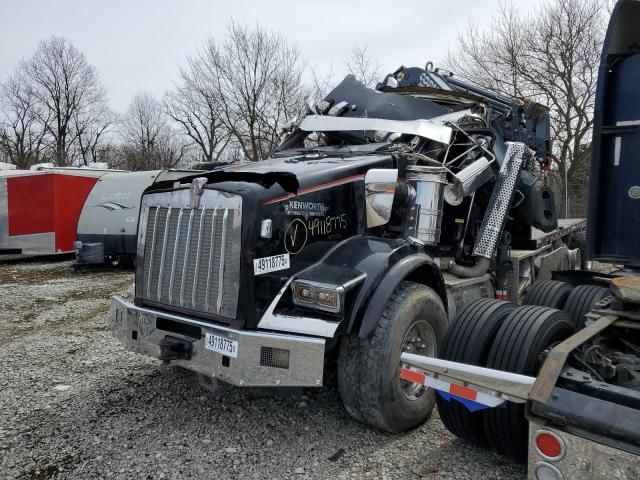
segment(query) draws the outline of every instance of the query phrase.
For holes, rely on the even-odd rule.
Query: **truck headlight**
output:
[[[340,313],[343,302],[344,288],[341,286],[332,285],[309,281],[299,280],[294,280],[292,284],[293,298],[293,302],[297,305],[335,313]]]

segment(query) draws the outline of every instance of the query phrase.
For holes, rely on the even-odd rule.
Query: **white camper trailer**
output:
[[[89,266],[110,265],[132,266],[135,260],[137,241],[137,228],[141,197],[145,189],[155,182],[171,180],[197,173],[191,170],[151,170],[151,171],[107,173],[99,179],[87,198],[79,218],[76,239],[76,261],[74,267],[77,269]]]
[[[101,177],[87,197],[78,222],[76,244],[76,268],[91,265],[100,265],[105,263],[116,265],[125,262],[132,262],[136,252],[136,239],[138,216],[141,196],[144,190],[154,182],[161,170],[138,172],[108,173]]]

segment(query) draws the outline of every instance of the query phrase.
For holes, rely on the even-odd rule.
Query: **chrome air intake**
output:
[[[232,318],[236,316],[239,286],[242,203],[242,197],[212,190],[203,189],[196,202],[188,189],[147,195],[143,197],[141,223],[139,228],[138,251],[139,256],[136,273],[136,296],[141,299],[174,307]]]
[[[427,245],[437,245],[440,239],[444,192],[447,182],[446,178],[447,170],[443,167],[412,165],[406,168],[406,180],[416,191],[415,204],[409,217],[405,234],[415,237]]]

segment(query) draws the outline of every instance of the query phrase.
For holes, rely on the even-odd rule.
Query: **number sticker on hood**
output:
[[[287,252],[286,254],[282,254],[273,256],[254,259],[254,274],[257,275],[290,268],[290,256]]]

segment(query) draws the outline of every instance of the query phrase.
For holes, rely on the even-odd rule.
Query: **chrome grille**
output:
[[[137,295],[143,299],[186,309],[210,313],[232,318],[236,316],[238,296],[241,232],[241,197],[233,196],[210,190],[203,191],[200,208],[181,207],[189,202],[188,192],[181,191],[148,195],[143,199],[143,213],[139,239],[139,252],[143,255],[142,268],[137,272],[136,285]]]

